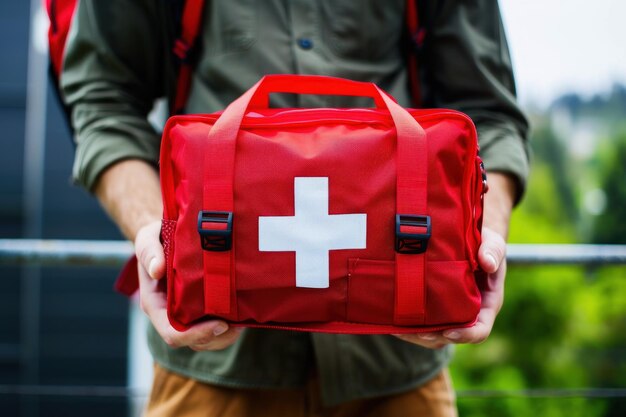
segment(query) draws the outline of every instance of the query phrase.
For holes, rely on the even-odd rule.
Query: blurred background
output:
[[[517,78],[519,96],[532,121],[533,165],[527,196],[514,213],[510,241],[514,243],[579,243],[626,244],[626,48],[625,1],[597,0],[592,4],[579,0],[501,0],[501,5]],[[607,416],[626,417],[626,266],[594,264],[577,266],[513,265],[508,272],[506,302],[490,339],[481,346],[459,346],[452,370],[458,392],[461,416]],[[14,266],[5,263],[0,265],[0,413],[9,416],[91,416],[132,415],[145,396],[151,363],[142,343],[141,320],[134,304],[111,290],[119,268]],[[20,2],[0,0],[0,149],[0,238],[119,240],[121,236],[90,196],[70,183],[73,149],[64,116],[48,83],[45,49],[46,19],[37,0]]]
[[[626,244],[626,68],[626,26],[622,23],[626,12],[626,2],[615,0],[582,1],[534,0],[500,0],[515,70],[519,98],[531,118],[533,155],[530,181],[525,198],[514,213],[509,241],[513,243],[571,243]],[[459,396],[460,416],[528,416],[557,417],[626,416],[626,325],[626,266],[512,266],[507,276],[506,300],[491,337],[482,346],[459,346],[452,370],[458,391],[474,390],[475,396]]]

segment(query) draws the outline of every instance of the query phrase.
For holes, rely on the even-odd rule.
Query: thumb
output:
[[[506,256],[506,244],[504,238],[496,232],[486,227],[483,227],[482,242],[479,249],[478,258],[480,266],[486,273],[495,273]]]
[[[137,234],[135,241],[135,249],[136,255],[140,264],[152,279],[159,279],[163,277],[165,273],[165,262],[163,248],[159,240],[160,228],[160,222],[156,221],[144,226]]]

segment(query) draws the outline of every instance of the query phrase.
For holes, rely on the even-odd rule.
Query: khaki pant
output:
[[[306,387],[299,389],[265,390],[227,388],[201,383],[170,372],[157,365],[155,365],[154,383],[146,411],[145,417],[241,417],[245,416],[264,417],[316,417],[320,416],[337,417],[385,417],[389,416],[412,417],[457,417],[454,393],[447,370],[442,372],[423,386],[404,393],[370,399],[356,400],[333,407],[324,407],[321,403],[318,382],[312,377]]]

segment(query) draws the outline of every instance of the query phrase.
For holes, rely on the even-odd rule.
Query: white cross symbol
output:
[[[259,216],[259,251],[296,251],[296,286],[310,288],[329,288],[329,251],[343,249],[366,249],[366,214],[350,214],[328,215],[328,177],[296,177],[294,181],[295,207],[295,216]]]

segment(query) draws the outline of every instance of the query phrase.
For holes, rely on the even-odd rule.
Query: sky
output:
[[[615,82],[626,83],[626,0],[519,0],[499,0],[514,66],[519,97],[521,102],[545,105],[562,93],[574,91],[589,96],[599,92],[608,91]]]

